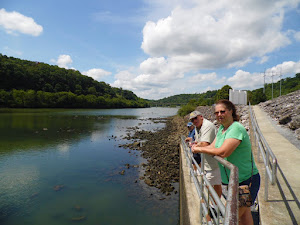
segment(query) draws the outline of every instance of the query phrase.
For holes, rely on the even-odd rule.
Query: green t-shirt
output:
[[[243,125],[238,122],[233,122],[227,129],[223,135],[222,132],[225,126],[221,125],[217,133],[215,147],[220,148],[226,139],[233,138],[241,141],[240,145],[234,150],[230,156],[223,158],[238,167],[239,173],[239,183],[240,183],[250,178],[252,173],[252,161],[253,163],[253,175],[257,174],[258,170],[255,164],[251,149],[251,143],[247,132]],[[228,179],[230,176],[230,170],[225,167],[219,163],[220,170],[223,183],[228,184]],[[227,175],[226,174],[224,169],[226,169]]]

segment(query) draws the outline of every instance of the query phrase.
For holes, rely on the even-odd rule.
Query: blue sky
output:
[[[263,73],[266,72],[266,82],[271,83],[271,74],[276,82],[279,78],[291,77],[300,72],[300,0],[246,0],[242,1],[230,0],[126,0],[89,0],[81,1],[53,0],[49,1],[25,0],[0,0],[0,53],[23,59],[42,62],[70,69],[74,69],[99,81],[104,81],[112,86],[130,90],[142,98],[157,99],[183,93],[199,93],[218,89],[227,84],[238,90],[250,90],[263,87]]]

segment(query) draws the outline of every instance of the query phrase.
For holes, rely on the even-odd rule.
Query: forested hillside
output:
[[[181,94],[168,97],[158,100],[150,100],[151,107],[152,106],[178,106],[187,104],[188,102],[192,100],[192,101],[197,100],[197,101],[201,100],[205,101],[202,103],[205,105],[209,105],[213,104],[214,100],[214,96],[216,95],[217,91],[217,90],[213,91],[207,91],[206,93],[196,94]]]
[[[0,107],[47,107],[51,108],[55,107],[72,108],[113,108],[136,107],[148,107],[147,101],[136,96],[133,92],[112,87],[108,84],[104,82],[99,82],[90,77],[83,75],[78,71],[61,68],[43,63],[18,59],[0,54]]]

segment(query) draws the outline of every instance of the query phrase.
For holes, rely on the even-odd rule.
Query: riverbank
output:
[[[147,162],[142,164],[144,175],[139,178],[139,179],[144,181],[147,185],[158,188],[163,194],[170,195],[173,191],[177,193],[173,184],[179,181],[179,141],[181,135],[187,135],[186,123],[182,117],[175,116],[163,119],[153,119],[156,121],[158,120],[165,123],[165,127],[155,132],[152,131],[136,130],[134,135],[125,137],[125,139],[134,140],[134,142],[132,143],[120,146],[121,147],[142,151],[141,156],[147,160]]]

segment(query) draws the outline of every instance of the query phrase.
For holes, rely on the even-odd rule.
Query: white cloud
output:
[[[290,1],[278,1],[278,4],[268,1],[252,0],[244,1],[222,0],[214,1],[200,0],[194,8],[186,8],[178,7],[173,10],[171,15],[156,22],[150,21],[144,26],[142,49],[148,54],[153,57],[157,57],[164,56],[170,58],[177,57],[185,61],[199,69],[213,69],[225,67],[242,66],[250,62],[253,57],[262,57],[266,54],[289,44],[289,39],[281,31],[284,8],[290,5]]]
[[[194,76],[190,77],[188,81],[191,83],[201,83],[203,82],[215,80],[217,78],[217,74],[214,72],[206,74],[198,74]]]
[[[82,74],[92,77],[94,79],[99,81],[101,79],[106,76],[112,75],[110,74],[112,73],[99,68],[97,69],[98,68],[94,68],[92,69],[91,69],[87,71],[82,72]]]
[[[43,31],[43,27],[35,22],[33,18],[25,16],[15,11],[11,12],[7,12],[3,7],[1,10],[0,8],[0,26],[4,27],[7,33],[12,34],[16,34],[16,32],[27,34],[34,36],[39,36]]]
[[[257,63],[262,64],[268,61],[269,59],[269,57],[267,56],[263,56],[259,62]]]
[[[258,59],[257,63],[262,64],[268,61],[270,54],[290,44],[291,35],[282,29],[285,12],[298,6],[300,0],[278,0],[274,2],[267,0],[247,0],[243,1],[225,0],[210,1],[206,0],[168,0],[164,1],[154,0],[145,0],[153,9],[152,17],[159,19],[146,22],[143,31],[143,40],[141,47],[149,57],[140,64],[139,71],[134,72],[122,71],[115,77],[115,81],[112,85],[134,91],[138,96],[148,98],[159,98],[174,94],[183,88],[190,88],[187,83],[200,92],[208,87],[217,89],[229,82],[237,88],[254,88],[261,85],[260,74],[250,73],[240,69],[246,65]],[[227,68],[237,68],[237,72],[229,79],[214,72],[204,74],[199,71],[206,69],[215,71]],[[197,80],[198,88],[190,81]],[[165,17],[157,17],[160,13]],[[191,74],[198,74],[190,78]]]
[[[276,76],[282,75],[283,76],[292,76],[295,74],[300,72],[300,61],[296,62],[291,61],[288,61],[284,62],[266,70],[266,74],[271,77],[272,73]]]
[[[59,55],[59,56],[57,60],[51,59],[51,62],[56,63],[59,67],[67,69],[69,69],[69,65],[72,64],[73,61],[72,60],[70,55],[68,55],[62,54],[64,55]],[[73,67],[72,69],[74,69]]]
[[[229,85],[234,89],[254,89],[258,87],[262,87],[263,85],[263,74],[259,73],[255,73],[251,74],[252,73],[241,70],[239,70],[234,74],[235,75],[227,79]]]
[[[299,32],[297,32],[294,34],[294,38],[298,41],[300,42],[300,30]]]

